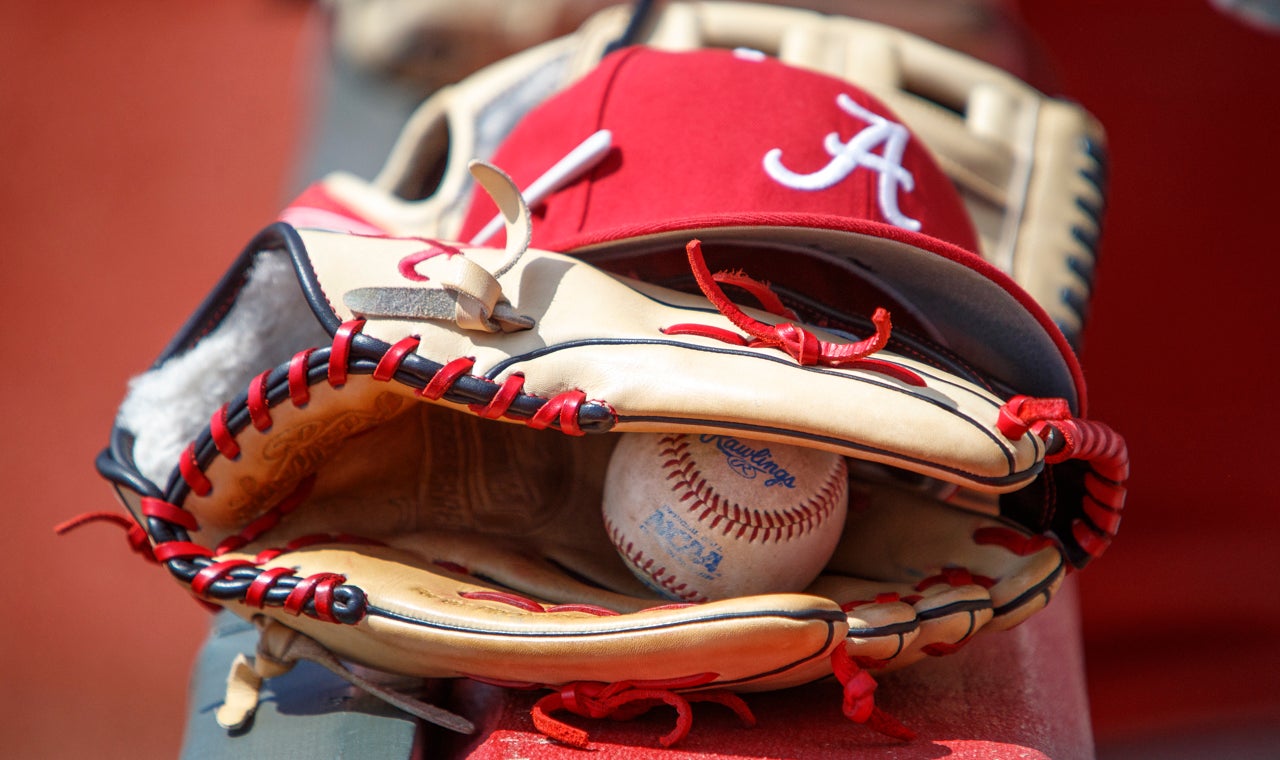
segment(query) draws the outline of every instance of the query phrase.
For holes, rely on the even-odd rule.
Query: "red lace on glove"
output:
[[[670,747],[688,735],[692,725],[692,702],[713,702],[731,708],[747,727],[757,722],[746,703],[737,695],[722,689],[680,694],[672,690],[678,688],[692,688],[715,679],[715,674],[707,673],[685,679],[657,682],[626,681],[609,684],[594,682],[572,682],[541,698],[532,708],[532,717],[535,727],[546,736],[574,747],[585,748],[589,746],[589,734],[552,717],[551,713],[563,710],[585,717],[599,719],[629,720],[665,703],[677,711],[676,727],[658,740],[663,747]]]
[[[686,250],[691,269],[699,288],[720,313],[746,334],[746,339],[722,329],[705,325],[687,324],[674,325],[663,330],[668,334],[693,334],[754,347],[774,347],[784,351],[802,365],[820,365],[836,367],[847,367],[867,361],[867,357],[883,348],[887,344],[891,329],[889,312],[878,307],[871,318],[876,330],[874,336],[852,343],[835,343],[823,341],[794,323],[772,325],[751,317],[729,299],[721,287],[721,283],[742,287],[755,296],[768,311],[792,319],[797,318],[764,283],[753,279],[739,272],[712,274],[705,263],[699,239],[687,243]],[[885,365],[901,373],[912,374],[893,365]]]
[[[874,704],[874,692],[878,685],[869,673],[861,668],[848,653],[846,647],[842,645],[836,647],[830,657],[834,675],[843,687],[842,711],[845,716],[854,722],[863,723],[881,734],[905,741],[914,739],[916,734]]]
[[[1104,552],[1118,531],[1127,489],[1125,484],[1129,474],[1129,457],[1124,438],[1103,423],[1073,417],[1066,400],[1056,398],[1042,399],[1015,395],[1001,407],[996,427],[1010,440],[1018,440],[1028,432],[1046,441],[1053,432],[1064,442],[1058,450],[1046,456],[1045,461],[1052,464],[1074,459],[1086,462],[1091,470],[1085,482],[1086,493],[1084,513],[1088,519],[1076,518],[1071,523],[1072,538],[1089,556],[1098,557]]]
[[[145,530],[133,520],[125,515],[104,511],[84,513],[54,526],[54,532],[58,535],[63,535],[84,525],[91,522],[105,522],[110,523],[125,530],[127,540],[131,550],[141,556],[150,563],[157,563],[148,535]]]

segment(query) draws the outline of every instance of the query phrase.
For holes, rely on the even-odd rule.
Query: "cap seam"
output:
[[[641,48],[633,47],[618,53],[618,61],[611,72],[600,96],[600,105],[592,132],[598,131],[604,128],[605,118],[605,111],[611,100],[611,94],[614,87],[622,70]],[[584,179],[587,179],[581,211],[575,230],[579,234],[584,230],[590,209],[593,192],[597,182],[602,178],[598,175],[604,170],[605,161],[601,160]],[[618,146],[614,145],[610,150],[614,151],[618,150]]]

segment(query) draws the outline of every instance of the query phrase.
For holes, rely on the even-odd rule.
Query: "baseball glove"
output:
[[[253,242],[156,364],[133,383],[99,466],[137,522],[133,544],[198,597],[260,623],[260,656],[237,664],[219,720],[236,727],[251,717],[256,681],[307,657],[432,722],[466,732],[467,720],[385,690],[348,664],[428,678],[468,677],[513,687],[552,689],[534,711],[537,726],[558,739],[581,746],[587,736],[551,717],[555,711],[622,718],[665,702],[681,715],[665,745],[689,730],[689,701],[717,701],[751,721],[738,692],[781,688],[835,676],[848,717],[899,737],[910,733],[874,708],[872,671],[954,651],[977,632],[1014,626],[1047,604],[1066,572],[1102,552],[1118,525],[1128,461],[1120,436],[1086,418],[1080,369],[1053,315],[989,259],[1005,240],[1015,270],[1030,219],[1058,232],[1065,202],[1031,213],[1023,201],[997,238],[978,236],[950,182],[969,164],[935,166],[922,137],[884,127],[853,167],[873,179],[804,195],[804,214],[759,207],[724,208],[709,187],[738,186],[722,166],[705,176],[687,166],[657,184],[644,136],[618,126],[583,146],[562,109],[589,102],[595,81],[622,82],[629,66],[688,66],[683,55],[617,53],[504,134],[507,142],[481,151],[449,119],[476,117],[505,88],[550,74],[556,86],[518,88],[531,107],[568,82],[567,60],[592,50],[590,27],[578,36],[516,57],[426,104],[392,158],[401,188],[448,147],[448,166],[434,193],[416,202],[337,176],[316,187]],[[599,509],[605,474],[619,432],[741,436],[837,452],[850,462],[850,515],[825,571],[810,587],[785,593],[671,603],[630,573],[610,541]],[[690,72],[758,64],[779,85],[848,94],[837,132],[851,143],[849,124],[898,124],[878,101],[839,80],[728,52],[699,56]],[[813,146],[784,147],[775,174],[791,180],[843,151],[819,135]],[[685,192],[680,223],[640,186]],[[491,153],[514,177],[472,161],[464,181],[455,166],[465,152]],[[1006,176],[1027,199],[1038,175],[1028,165]],[[692,133],[713,134],[715,114],[684,111]],[[1073,271],[1053,250],[1023,272]],[[965,150],[987,144],[963,131],[956,154],[990,168]],[[589,215],[572,202],[586,187],[598,203]],[[1026,90],[1013,88],[998,111],[1007,115]],[[985,185],[975,180],[989,203],[1010,185]],[[748,272],[712,274],[712,265],[746,267]],[[880,29],[882,43],[917,44]],[[430,136],[449,120],[448,146]],[[653,129],[653,144],[671,146],[670,134]],[[492,200],[470,197],[472,177]],[[487,237],[504,247],[456,242]],[[518,186],[539,203],[533,216]],[[809,16],[785,16],[804,29]]]

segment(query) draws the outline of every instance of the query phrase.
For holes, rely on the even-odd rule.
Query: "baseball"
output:
[[[604,485],[603,511],[606,530],[629,569],[645,584],[663,596],[676,601],[697,602],[756,594],[803,591],[817,576],[831,556],[842,532],[847,510],[848,485],[845,459],[837,453],[725,435],[623,433],[610,461]]]

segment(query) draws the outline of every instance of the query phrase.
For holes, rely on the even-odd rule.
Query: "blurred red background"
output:
[[[107,526],[90,526],[56,539],[50,526],[81,511],[114,508],[113,498],[92,469],[129,376],[146,367],[253,232],[273,218],[307,149],[325,32],[309,4],[276,0],[227,0],[199,5],[143,0],[115,4],[51,0],[0,5],[0,167],[0,201],[11,219],[4,227],[2,293],[9,312],[0,339],[9,367],[0,377],[0,416],[7,428],[0,465],[9,520],[0,538],[11,602],[0,632],[0,746],[5,757],[171,757],[180,745],[188,667],[206,632],[207,615],[127,550],[121,535]],[[1018,6],[1051,59],[1059,87],[1099,116],[1111,136],[1112,180],[1098,288],[1084,356],[1095,414],[1126,434],[1135,472],[1124,527],[1111,553],[1080,576],[1093,719],[1101,754],[1181,735],[1244,735],[1280,724],[1280,598],[1270,581],[1280,575],[1280,506],[1270,425],[1261,413],[1275,387],[1271,354],[1280,325],[1275,288],[1280,250],[1266,231],[1280,203],[1280,142],[1273,137],[1280,111],[1280,39],[1230,21],[1203,2],[1028,2]]]

